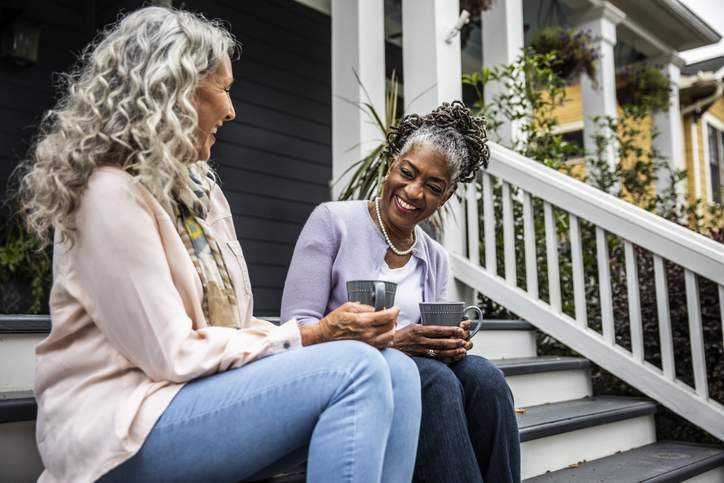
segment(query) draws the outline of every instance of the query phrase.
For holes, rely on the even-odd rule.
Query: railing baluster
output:
[[[721,321],[723,337],[724,335],[724,285],[718,285],[719,301],[719,305]],[[724,343],[724,336],[723,338],[723,345]]]
[[[632,351],[633,356],[636,361],[640,362],[644,361],[643,330],[641,316],[637,261],[633,245],[629,240],[624,240],[627,289]]]
[[[662,363],[662,368],[664,376],[670,380],[674,380],[676,375],[674,357],[672,333],[670,315],[667,275],[663,259],[659,255],[653,254],[657,307]]]
[[[556,225],[551,204],[544,200],[544,218],[546,238],[547,265],[548,269],[548,280],[550,300],[550,304],[556,312],[561,312],[560,274],[559,269],[558,249]]]
[[[539,295],[538,286],[537,260],[535,230],[533,208],[531,196],[528,192],[523,191],[523,212],[524,234],[525,259],[526,265],[526,280],[528,293],[532,298],[537,300]]]
[[[485,269],[493,275],[497,275],[497,259],[495,223],[495,217],[493,189],[493,184],[491,176],[487,172],[483,172],[483,200],[484,222],[485,254]]]
[[[695,387],[697,394],[703,399],[708,399],[708,386],[705,357],[699,291],[699,286],[696,274],[686,268],[685,273],[685,281],[691,350]]]
[[[468,242],[468,257],[470,261],[476,265],[480,265],[480,239],[478,215],[477,185],[474,183],[466,187],[466,204],[467,220]]]
[[[516,276],[515,238],[515,230],[513,216],[513,210],[510,186],[508,182],[502,182],[502,198],[503,218],[504,240],[505,272],[505,277],[507,282],[515,286],[517,285]]]
[[[613,314],[612,296],[610,274],[608,245],[605,231],[597,225],[596,230],[597,262],[599,282],[602,329],[602,334],[605,342],[611,345],[615,345],[615,332]]]
[[[580,228],[577,215],[569,214],[570,226],[570,232],[571,254],[574,296],[576,323],[582,327],[587,327],[587,313],[584,274]]]

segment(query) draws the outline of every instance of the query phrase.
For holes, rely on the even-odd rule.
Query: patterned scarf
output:
[[[211,181],[208,177],[199,175],[193,168],[189,168],[189,174],[192,184],[184,188],[175,195],[174,216],[178,232],[192,260],[201,280],[204,293],[202,307],[207,323],[212,326],[240,328],[239,313],[235,291],[217,241],[211,235],[206,220],[210,201]]]

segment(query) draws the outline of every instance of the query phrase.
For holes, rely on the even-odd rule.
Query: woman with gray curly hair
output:
[[[470,321],[463,321],[459,327],[420,325],[420,303],[446,301],[449,275],[447,254],[444,248],[417,226],[445,205],[456,190],[457,184],[474,181],[478,170],[487,166],[489,152],[484,120],[475,116],[459,101],[443,104],[425,116],[407,115],[389,132],[384,154],[390,164],[379,196],[373,200],[331,202],[319,206],[310,216],[297,243],[287,278],[282,301],[282,317],[294,317],[302,324],[317,324],[324,314],[348,301],[346,283],[351,280],[382,280],[396,283],[395,304],[400,308],[393,346],[411,357],[418,369],[421,380],[422,417],[414,481],[439,483],[516,482],[520,479],[520,447],[512,394],[500,370],[484,358],[466,353],[473,347],[469,337]]]
[[[246,267],[227,202],[207,164],[218,128],[236,117],[229,93],[233,79],[230,59],[238,45],[222,25],[184,11],[150,7],[129,14],[86,49],[79,65],[66,79],[65,95],[43,121],[39,138],[21,172],[20,200],[28,227],[42,238],[54,230],[53,285],[50,301],[52,331],[36,350],[37,439],[45,470],[39,481],[196,481],[233,482],[263,477],[308,459],[308,481],[404,482],[412,476],[420,414],[419,379],[414,364],[390,346],[398,308],[378,312],[359,304],[344,304],[312,325],[300,326],[293,319],[279,326],[252,317],[253,302]]]

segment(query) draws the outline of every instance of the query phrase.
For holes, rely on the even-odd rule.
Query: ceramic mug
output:
[[[473,305],[466,307],[463,302],[422,302],[419,305],[422,325],[429,325],[452,326],[459,326],[460,322],[466,319],[467,312],[474,311],[477,313],[477,319],[472,321],[477,323],[470,330],[470,339],[480,330],[483,319],[483,315],[480,308]]]
[[[357,302],[372,306],[376,311],[393,306],[396,292],[397,284],[379,280],[353,280],[347,282],[348,301]]]

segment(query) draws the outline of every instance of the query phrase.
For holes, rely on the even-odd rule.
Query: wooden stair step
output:
[[[712,446],[672,441],[663,441],[592,461],[578,464],[573,467],[549,473],[525,480],[525,483],[559,483],[592,482],[633,483],[637,482],[658,483],[677,483],[717,469],[724,475],[724,448]],[[715,480],[713,475],[712,481],[724,481],[723,479]]]

